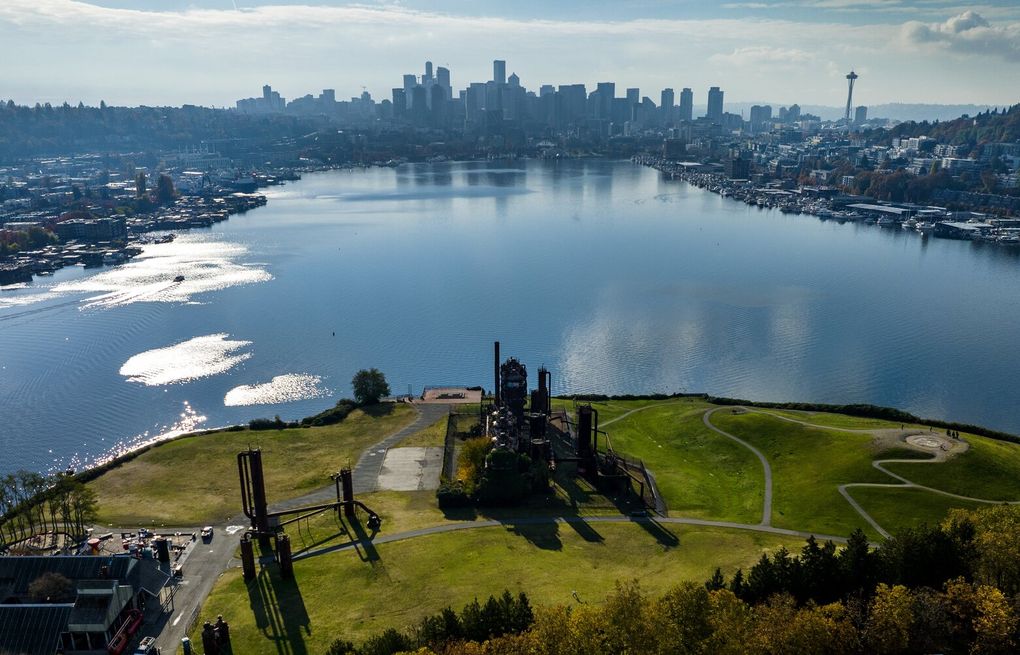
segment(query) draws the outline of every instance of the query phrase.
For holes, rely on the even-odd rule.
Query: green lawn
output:
[[[410,422],[415,411],[406,405],[387,404],[351,413],[343,423],[326,427],[263,431],[222,432],[179,439],[157,446],[89,483],[99,497],[100,523],[119,526],[157,525],[198,526],[240,514],[239,486],[236,455],[250,445],[262,448],[269,503],[299,495],[330,483],[329,475],[348,463],[355,463],[363,450]]]
[[[712,406],[698,399],[668,400],[630,415],[614,423],[607,428],[614,449],[628,457],[641,459],[653,473],[671,515],[755,523],[760,522],[764,490],[763,472],[757,458],[746,448],[710,430],[703,424],[702,414]]]
[[[443,447],[448,423],[448,417],[444,416],[433,424],[409,436],[397,444],[396,447]]]
[[[552,404],[554,411],[558,409],[566,409],[571,415],[575,414],[574,408],[576,404],[589,404],[598,411],[600,425],[614,420],[626,413],[641,408],[673,402],[673,400],[658,401],[654,400],[635,400],[619,401],[615,400],[603,401],[579,401],[575,403],[572,399],[554,398]]]
[[[893,534],[899,529],[918,526],[923,523],[933,526],[939,524],[952,508],[977,509],[988,505],[960,500],[916,488],[874,488],[862,487],[847,489],[852,497],[882,526]]]
[[[1020,500],[1020,444],[995,440],[988,438],[965,434],[964,439],[971,445],[967,451],[937,465],[904,463],[900,464],[885,464],[886,468],[916,483],[952,493],[991,500]]]
[[[745,440],[761,450],[770,463],[773,474],[773,524],[780,527],[815,531],[837,535],[848,535],[858,526],[873,538],[879,537],[867,523],[846,501],[839,493],[837,487],[841,484],[853,482],[890,482],[891,478],[872,467],[873,447],[871,435],[808,427],[756,412],[736,414],[724,409],[712,415],[714,425]]]
[[[817,425],[836,428],[859,429],[900,429],[903,424],[898,422],[892,422],[879,419],[858,417],[842,414],[818,412],[781,410],[762,408],[758,411],[770,413]],[[905,427],[916,427],[908,423]]]
[[[267,566],[256,580],[246,586],[237,568],[222,575],[203,608],[198,625],[221,614],[230,622],[234,652],[247,654],[320,653],[339,635],[356,641],[389,627],[403,628],[449,604],[459,610],[466,602],[508,590],[526,592],[534,605],[574,602],[572,592],[585,602],[601,602],[616,581],[638,579],[645,589],[657,593],[685,579],[703,581],[720,565],[727,574],[754,563],[763,551],[785,546],[796,551],[804,542],[757,533],[683,526],[666,526],[678,545],[668,547],[637,525],[611,524],[527,526],[510,525],[437,535],[379,546],[360,553],[349,551],[334,552],[295,562],[295,581],[281,581],[276,564]]]

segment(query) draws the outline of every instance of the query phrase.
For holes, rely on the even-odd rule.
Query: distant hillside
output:
[[[1015,142],[1020,140],[1020,103],[1000,112],[996,109],[974,114],[969,117],[940,122],[913,122],[903,123],[892,128],[889,134],[891,138],[927,136],[937,139],[941,143],[977,146],[988,143]]]

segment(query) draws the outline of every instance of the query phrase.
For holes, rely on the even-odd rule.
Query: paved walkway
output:
[[[378,535],[370,541],[371,545],[377,545],[444,533],[504,526],[603,523],[626,523],[661,526],[665,524],[688,525],[742,530],[803,538],[813,536],[821,540],[829,540],[839,543],[847,543],[845,537],[779,528],[760,524],[749,524],[678,517],[659,517],[653,518],[624,516],[603,516],[529,517],[510,518],[499,520],[485,520],[455,523],[449,523],[386,535]],[[362,540],[354,540],[313,550],[306,551],[294,556],[295,561],[329,553],[357,548],[364,545]]]
[[[409,424],[370,447],[363,452],[353,470],[353,482],[356,495],[378,490],[378,480],[387,450],[405,439],[435,423],[449,413],[450,407],[445,404],[413,404],[418,413],[415,419]],[[269,509],[275,511],[336,501],[335,485],[328,485],[302,496],[273,504]]]

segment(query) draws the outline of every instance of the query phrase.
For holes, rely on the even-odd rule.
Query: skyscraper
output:
[[[679,119],[685,121],[693,121],[693,91],[689,88],[683,88],[680,95],[679,114]]]
[[[425,74],[423,78],[423,83],[424,83],[432,79],[433,75],[433,65],[431,61],[426,61],[425,66]]]
[[[660,107],[661,107],[660,111],[663,121],[672,122],[674,111],[675,97],[673,88],[666,88],[661,91]]]
[[[448,100],[452,99],[452,88],[449,68],[441,67],[436,68],[436,83],[444,89],[446,99]]]
[[[403,88],[405,92],[405,109],[410,110],[412,106],[414,89],[418,84],[416,75],[411,74],[405,74],[403,77]]]
[[[612,104],[615,97],[615,82],[601,82],[597,84],[596,92],[598,95],[598,101],[596,118],[605,119],[610,119]]]
[[[506,84],[506,64],[505,60],[494,60],[493,65],[493,81],[497,84]]]
[[[717,123],[721,123],[723,115],[723,100],[724,92],[718,87],[711,87],[708,92],[707,117],[710,120]]]
[[[639,88],[628,88],[626,92],[626,98],[629,105],[634,105],[640,103],[640,92]]]
[[[868,106],[858,106],[855,110],[855,115],[854,122],[857,124],[862,124],[868,121],[867,120]]]

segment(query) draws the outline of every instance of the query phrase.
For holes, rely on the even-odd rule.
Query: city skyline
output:
[[[1005,3],[963,6],[958,3],[861,0],[728,3],[709,9],[691,2],[627,3],[630,17],[620,21],[608,4],[594,3],[568,18],[563,7],[540,11],[535,4],[440,2],[437,9],[425,9],[422,3],[362,5],[332,3],[307,6],[288,0],[261,3],[204,0],[157,2],[149,0],[9,0],[0,7],[0,56],[22,63],[6,73],[0,95],[22,103],[53,102],[166,105],[195,104],[226,107],[268,81],[285,97],[299,97],[313,89],[334,88],[342,99],[359,95],[363,87],[378,99],[385,98],[411,62],[429,60],[452,72],[454,88],[491,77],[493,59],[506,61],[506,76],[516,73],[527,87],[538,90],[543,84],[584,84],[591,90],[599,81],[614,80],[623,88],[636,87],[658,102],[660,89],[694,88],[696,105],[705,105],[708,87],[724,88],[727,102],[840,106],[846,102],[846,72],[854,68],[866,81],[854,104],[875,105],[891,102],[1013,104],[1020,81],[1020,9]]]

